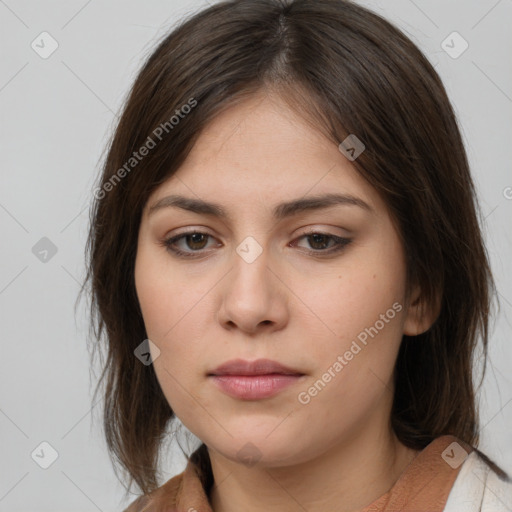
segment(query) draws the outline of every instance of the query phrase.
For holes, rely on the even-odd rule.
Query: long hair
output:
[[[107,355],[95,394],[101,389],[104,397],[104,428],[110,456],[145,495],[158,487],[159,451],[174,415],[159,385],[152,365],[142,365],[133,352],[147,337],[135,289],[134,268],[141,214],[149,195],[181,166],[204,127],[219,113],[263,89],[273,90],[308,122],[338,145],[353,133],[365,144],[365,150],[352,164],[383,198],[398,229],[405,250],[408,285],[419,284],[425,308],[439,301],[439,314],[429,331],[415,337],[403,336],[395,368],[395,392],[391,415],[392,428],[405,446],[420,450],[440,435],[452,434],[476,448],[479,438],[475,375],[476,349],[481,340],[484,374],[488,340],[488,325],[495,289],[482,237],[478,202],[456,116],[438,74],[416,45],[396,27],[375,13],[348,0],[231,0],[220,2],[187,18],[161,41],[144,63],[124,104],[123,112],[110,142],[92,209],[86,251],[88,266],[85,284],[91,283],[91,323],[93,351],[103,348]],[[207,481],[211,481],[207,451],[203,444],[194,456]]]

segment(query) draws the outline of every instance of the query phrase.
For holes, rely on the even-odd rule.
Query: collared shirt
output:
[[[487,488],[488,499],[493,498],[497,492],[512,493],[512,483],[500,483],[493,472],[495,490],[489,490],[484,481],[491,469],[481,461],[471,446],[451,435],[444,435],[435,439],[428,445],[412,460],[389,490],[359,512],[408,512],[413,511],[446,512],[487,511],[512,512],[505,502],[506,498],[500,501],[502,508],[482,508],[484,492]],[[189,460],[185,470],[168,481],[148,496],[143,496],[132,502],[124,512],[213,512],[207,493],[200,478],[197,467]],[[483,472],[478,480],[484,483],[479,495],[474,495],[472,505],[468,501],[458,502],[464,486],[468,487],[469,478],[477,478],[473,469],[474,464],[480,464],[480,468]],[[458,480],[458,475],[464,467],[464,481]],[[456,491],[452,499],[447,503],[452,489]],[[471,483],[472,491],[479,486]],[[457,490],[453,487],[457,481]]]

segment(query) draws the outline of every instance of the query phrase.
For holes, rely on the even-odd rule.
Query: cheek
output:
[[[167,278],[155,264],[149,264],[143,251],[138,254],[135,270],[135,278],[137,293],[142,313],[147,336],[159,349],[159,355],[153,361],[153,368],[162,391],[168,403],[178,417],[187,416],[189,407],[193,402],[190,394],[192,389],[187,379],[193,374],[193,370],[197,370],[197,359],[199,351],[193,339],[201,339],[185,328],[194,326],[189,324],[185,326],[188,319],[187,313],[191,308],[188,304],[186,294],[181,291],[177,294],[172,291],[176,289],[176,283],[165,282]],[[185,331],[187,336],[183,338]]]
[[[199,302],[201,298],[187,277],[170,268],[167,261],[144,247],[138,251],[135,267],[135,282],[137,294],[148,336],[163,344],[167,344],[169,339],[173,339],[173,334],[180,328],[180,324],[187,321],[189,315],[193,315],[200,306]]]
[[[205,308],[209,303],[204,297],[204,288],[193,285],[193,278],[170,268],[165,258],[156,257],[155,253],[143,247],[138,252],[135,267],[135,283],[139,302],[148,338],[160,349],[160,356],[154,360],[155,371],[164,391],[176,394],[180,387],[177,381],[188,388],[188,379],[200,370],[203,362],[200,356],[202,352],[201,345],[204,341],[204,323],[208,317]]]
[[[312,415],[311,424],[315,424],[326,433],[330,431],[358,429],[372,411],[382,410],[382,404],[392,400],[392,375],[401,340],[403,307],[386,280],[379,281],[372,276],[364,282],[348,279],[337,279],[338,283],[349,284],[355,286],[353,294],[344,293],[339,287],[331,288],[315,304],[315,311],[322,322],[312,317],[309,326],[303,324],[303,332],[316,333],[316,343],[309,343],[305,345],[315,363],[315,373],[299,391],[298,402],[303,405],[304,411]]]
[[[302,311],[298,321],[302,323],[307,322],[310,330],[317,333],[318,337],[324,336],[328,339],[330,348],[336,345],[341,348],[377,322],[380,329],[384,320],[386,328],[381,330],[383,335],[392,338],[400,337],[402,315],[404,295],[404,272],[398,261],[388,266],[380,259],[371,256],[365,259],[359,258],[352,262],[347,260],[340,268],[324,276],[315,275],[314,277],[298,283],[294,288],[294,292],[299,300],[296,307]]]
[[[312,339],[316,339],[317,343],[309,344],[308,349],[317,361],[317,371],[311,383],[320,378],[318,389],[330,388],[330,392],[319,392],[317,396],[324,395],[318,402],[327,401],[335,396],[356,409],[373,400],[389,385],[401,340],[404,309],[405,270],[400,246],[396,240],[386,244],[382,239],[379,243],[358,252],[357,257],[344,259],[337,270],[307,281],[297,289],[297,295],[309,308],[300,308],[307,314],[301,315],[302,330],[313,334]]]

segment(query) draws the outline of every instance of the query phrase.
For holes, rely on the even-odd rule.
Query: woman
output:
[[[480,339],[487,350],[489,315],[494,286],[478,222],[476,194],[455,116],[439,76],[415,45],[395,27],[375,14],[347,0],[233,0],[216,4],[185,21],[160,43],[137,77],[110,145],[94,207],[87,251],[97,340],[105,332],[109,357],[104,366],[105,426],[108,448],[143,494],[127,511],[335,510],[339,511],[430,510],[510,510],[512,490],[510,477],[478,450],[479,430],[472,373],[474,353]],[[160,448],[175,417],[203,442],[189,458],[186,470],[159,487],[157,473]]]

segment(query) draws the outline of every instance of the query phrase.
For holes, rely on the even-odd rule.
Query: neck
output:
[[[214,482],[210,495],[213,512],[222,512],[274,510],[281,512],[295,511],[301,508],[310,512],[333,510],[340,512],[355,512],[370,504],[391,488],[418,452],[403,446],[387,427],[383,432],[367,430],[328,448],[316,457],[300,464],[276,467],[257,465],[249,467],[226,458],[216,451],[209,450]]]

